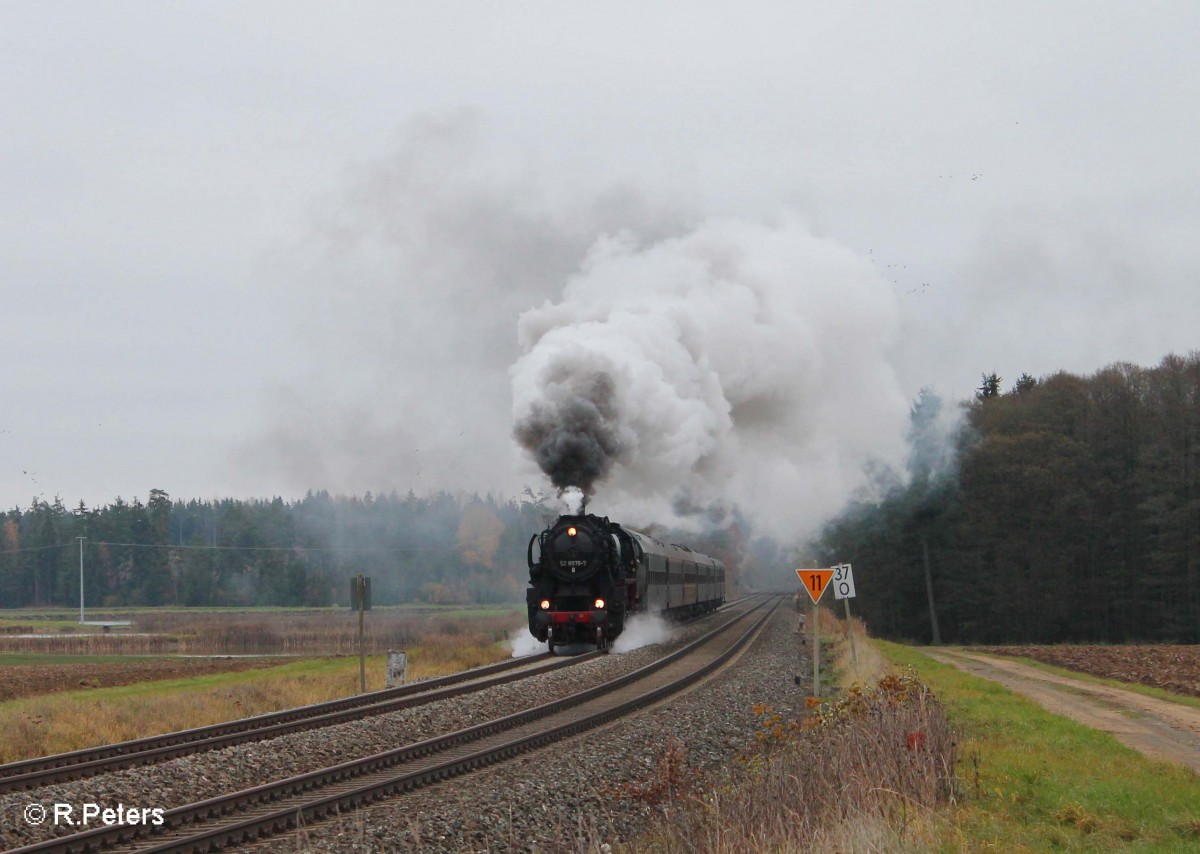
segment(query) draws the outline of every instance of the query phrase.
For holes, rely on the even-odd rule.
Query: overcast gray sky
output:
[[[983,372],[1047,374],[1059,369],[1088,373],[1118,359],[1144,364],[1197,347],[1200,316],[1200,5],[1192,2],[821,3],[289,2],[0,2],[0,184],[0,505],[27,507],[32,497],[96,504],[161,488],[178,498],[449,488],[513,494],[544,482],[512,441],[512,366],[529,347],[517,339],[520,314],[562,300],[568,280],[609,281],[586,260],[597,241],[620,233],[648,252],[730,236],[729,257],[801,232],[836,248],[838,271],[875,267],[871,312],[839,314],[836,288],[822,290],[805,364],[821,363],[794,404],[872,420],[878,436],[853,428],[855,461],[869,440],[891,454],[905,403],[925,384],[952,398],[969,397]],[[839,453],[829,417],[809,422],[795,457]],[[853,397],[881,394],[899,419],[856,405]]]

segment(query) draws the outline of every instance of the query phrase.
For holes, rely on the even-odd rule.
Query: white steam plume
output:
[[[769,531],[787,536],[807,533],[836,510],[863,479],[864,463],[873,458],[895,463],[902,460],[907,403],[888,360],[899,326],[893,293],[871,263],[831,241],[815,237],[795,218],[768,225],[713,219],[687,234],[647,246],[628,235],[600,239],[565,288],[560,301],[522,313],[517,329],[524,353],[512,368],[514,434],[557,487],[575,486],[603,500],[605,512],[632,524],[696,524],[701,513],[714,520],[734,504]]]
[[[265,397],[267,428],[238,454],[237,463],[260,479],[266,473],[284,494],[324,488],[335,492],[460,490],[512,494],[520,490],[519,459],[508,430],[511,407],[507,369],[521,355],[512,330],[519,313],[556,295],[600,235],[626,229],[651,242],[681,232],[695,219],[677,192],[583,173],[564,176],[528,150],[498,136],[486,116],[468,110],[419,118],[405,124],[390,155],[358,166],[347,182],[320,201],[309,233],[286,253],[287,296],[280,307],[296,314],[303,359],[291,364],[277,391]]]
[[[628,620],[622,633],[613,643],[612,652],[618,654],[629,652],[650,645],[668,642],[675,633],[673,625],[660,615],[650,613],[634,614]]]
[[[511,631],[507,642],[512,650],[511,657],[517,658],[540,654],[548,651],[548,644],[537,640],[530,632],[527,626],[523,625]]]

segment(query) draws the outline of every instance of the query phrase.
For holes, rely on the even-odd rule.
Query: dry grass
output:
[[[358,692],[357,660],[344,659],[319,662],[298,662],[269,670],[194,679],[144,683],[94,691],[54,694],[6,703],[0,706],[0,761],[7,762],[121,741],[304,705]],[[382,683],[382,665],[372,661],[372,683]]]
[[[128,615],[134,624],[130,630],[83,634],[84,627],[61,627],[49,637],[16,637],[0,635],[0,652],[83,655],[109,654],[126,655],[190,654],[197,655],[248,654],[271,655],[346,655],[358,652],[358,615],[348,610],[248,611],[225,612],[149,610]],[[368,654],[381,654],[390,649],[405,649],[434,634],[458,636],[465,633],[484,638],[489,643],[504,640],[521,621],[521,609],[513,608],[484,612],[424,613],[407,610],[378,609],[367,613],[365,621],[365,643]]]
[[[682,854],[753,854],[764,851],[921,851],[932,843],[938,807],[952,798],[956,749],[943,708],[924,685],[911,675],[888,675],[868,689],[856,685],[839,701],[818,705],[812,716],[789,722],[766,706],[755,706],[759,724],[755,737],[757,747],[728,779],[701,787],[692,771],[679,767],[684,755],[668,746],[658,769],[657,782],[634,796],[660,810],[664,818],[629,850]]]
[[[46,695],[0,704],[0,763],[58,753],[295,707],[356,694],[359,690],[359,662],[357,656],[296,661],[277,668]],[[511,654],[506,644],[494,641],[487,626],[455,634],[443,625],[414,637],[416,642],[407,646],[409,681],[455,672],[506,658]],[[376,655],[367,660],[367,690],[384,688],[386,658]]]
[[[834,617],[832,613],[822,609],[820,627],[823,637],[833,641],[833,664],[837,683],[846,688],[855,685],[869,685],[879,681],[891,669],[891,665],[869,638],[865,626],[860,619],[852,617],[849,622]]]

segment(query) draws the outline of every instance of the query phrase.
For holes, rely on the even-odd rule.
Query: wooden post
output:
[[[845,607],[845,615],[847,631],[850,641],[853,665],[857,676],[859,670],[854,639],[853,634],[849,602],[849,598],[843,599]]]
[[[364,624],[365,610],[359,609],[359,641],[360,663],[360,693],[366,693],[365,664],[365,651]]]
[[[366,693],[365,664],[365,619],[366,597],[366,582],[364,576],[360,574],[356,580],[356,586],[357,594],[356,599],[359,615],[359,635],[358,640],[360,659],[360,693]]]
[[[812,646],[813,668],[813,697],[819,698],[821,696],[820,691],[820,678],[819,674],[820,654],[820,648],[818,626],[819,619],[818,614],[818,606],[815,601],[812,606],[812,632],[813,642]]]
[[[359,693],[367,693],[367,652],[365,614],[367,608],[371,608],[371,602],[367,600],[367,592],[372,579],[359,575],[350,579],[350,607],[358,609],[359,615]]]

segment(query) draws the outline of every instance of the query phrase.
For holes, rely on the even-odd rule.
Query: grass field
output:
[[[217,655],[245,651],[248,646],[262,654],[304,655],[282,665],[243,659],[225,662],[221,667],[260,668],[182,678],[138,680],[138,672],[157,673],[164,664],[195,664],[197,660],[158,655],[111,655],[122,641],[118,634],[66,639],[33,652],[0,652],[0,697],[19,680],[41,679],[52,693],[0,701],[0,763],[253,715],[355,694],[360,689],[357,650],[357,615],[344,610],[312,609],[286,612],[139,611],[129,615],[145,628],[171,635],[187,648]],[[409,681],[458,671],[510,657],[509,636],[521,623],[517,609],[510,608],[382,609],[367,614],[368,691],[384,687],[384,651],[394,648],[407,651]],[[103,686],[106,672],[120,671],[112,686],[61,691],[60,671],[70,669],[74,680],[81,665],[91,677],[81,683]],[[87,655],[68,654],[77,641],[87,641]]]
[[[88,619],[115,619],[132,621],[132,626],[105,632],[69,621],[69,612],[58,610],[0,612],[0,653],[95,655],[152,655],[175,654],[202,655],[344,655],[358,652],[358,615],[344,608],[296,609],[154,609],[110,609],[88,614]],[[513,605],[470,608],[423,606],[376,608],[365,615],[365,643],[368,653],[383,654],[389,649],[404,649],[433,634],[448,636],[488,632],[492,641],[502,640],[523,621],[524,607]],[[31,632],[44,637],[20,637]]]
[[[841,699],[822,704],[820,715],[830,726],[791,725],[766,712],[767,729],[756,734],[768,751],[744,769],[733,768],[728,779],[709,782],[704,796],[680,799],[644,837],[619,850],[668,854],[721,854],[756,851],[806,851],[822,854],[867,851],[906,852],[1173,852],[1200,851],[1200,778],[1185,769],[1144,758],[1107,735],[1049,713],[997,685],[943,665],[909,647],[858,638],[858,672],[850,664],[844,627],[822,612],[822,644],[832,646]],[[661,788],[687,776],[671,764],[669,751],[660,770]],[[953,733],[954,749],[936,749],[946,731]],[[887,773],[898,766],[911,769],[908,775],[891,780]],[[950,766],[950,786],[944,787],[943,762]]]
[[[880,643],[881,649],[895,664],[912,668],[946,705],[952,724],[960,734],[959,797],[939,835],[943,851],[1085,851],[1176,852],[1200,849],[1200,777],[1180,767],[1147,759],[1110,736],[1048,712],[1000,686],[939,663],[909,647]]]

